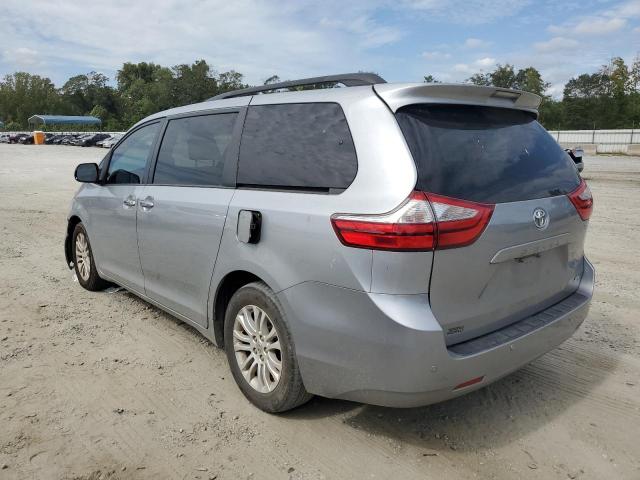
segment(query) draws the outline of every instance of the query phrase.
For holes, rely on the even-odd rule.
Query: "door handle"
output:
[[[123,206],[126,208],[134,207],[136,204],[136,199],[132,196],[128,196],[123,202]]]
[[[145,211],[150,209],[154,207],[154,202],[153,197],[148,196],[143,200],[139,200],[139,204],[142,208]]]

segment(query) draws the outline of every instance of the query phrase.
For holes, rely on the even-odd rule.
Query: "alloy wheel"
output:
[[[78,271],[81,277],[84,281],[88,281],[91,270],[91,260],[88,243],[85,235],[81,232],[79,232],[76,237],[75,246],[75,254]]]
[[[236,316],[233,329],[233,344],[236,360],[242,374],[249,385],[255,390],[261,393],[270,393],[276,388],[280,380],[282,371],[282,355],[278,333],[267,313],[259,307],[254,305],[247,305],[242,308]]]

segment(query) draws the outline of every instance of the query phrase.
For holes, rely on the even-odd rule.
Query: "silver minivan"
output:
[[[539,96],[501,88],[442,84],[389,84],[374,74],[349,74],[287,82],[225,93],[205,102],[156,113],[133,126],[99,164],[80,164],[74,176],[83,183],[71,204],[65,246],[67,262],[84,288],[95,291],[116,283],[189,324],[226,351],[233,376],[246,397],[265,412],[281,412],[305,403],[313,394],[387,406],[410,407],[441,401],[482,387],[525,365],[569,338],[586,317],[593,291],[594,269],[584,256],[584,240],[594,200],[571,159],[536,120]]]

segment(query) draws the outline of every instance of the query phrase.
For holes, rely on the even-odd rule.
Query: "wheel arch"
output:
[[[268,285],[261,277],[251,272],[244,270],[236,270],[226,274],[219,283],[216,290],[213,308],[213,335],[215,343],[220,347],[224,347],[224,319],[227,306],[234,293],[244,286],[251,283],[259,281]]]
[[[81,219],[78,215],[73,215],[69,218],[66,232],[64,248],[65,250],[65,256],[68,268],[73,268],[72,263],[73,256],[72,255],[72,240],[73,232],[77,224],[82,223]]]

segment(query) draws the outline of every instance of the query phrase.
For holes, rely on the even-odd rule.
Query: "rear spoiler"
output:
[[[456,104],[462,104],[486,106],[491,106],[524,110],[538,115],[538,108],[542,100],[540,96],[531,93],[515,90],[496,87],[470,85],[464,84],[377,84],[372,87],[378,95],[389,107],[394,113],[400,108],[406,105],[421,103]]]

